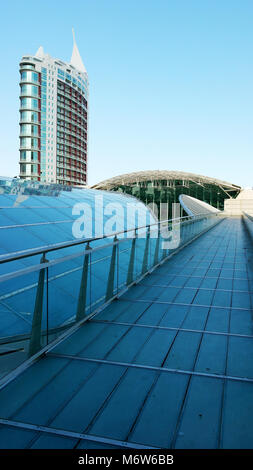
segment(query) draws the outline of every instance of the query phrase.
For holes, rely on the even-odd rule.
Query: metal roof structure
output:
[[[184,194],[183,194],[179,196],[179,201],[181,205],[187,214],[187,215],[192,216],[196,216],[206,214],[219,213],[220,211],[209,204],[205,202]]]
[[[192,173],[180,171],[158,170],[151,170],[147,171],[143,171],[124,174],[105,180],[92,186],[92,188],[97,189],[104,189],[109,190],[118,185],[129,185],[133,183],[140,183],[145,181],[168,180],[181,179],[190,180],[201,185],[202,184],[213,184],[221,187],[227,191],[233,191],[236,189],[241,189],[241,187],[237,185],[214,178],[209,177]]]

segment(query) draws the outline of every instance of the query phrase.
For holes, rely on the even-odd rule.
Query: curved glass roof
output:
[[[181,179],[190,180],[199,183],[206,183],[213,184],[224,187],[228,190],[231,189],[231,190],[240,189],[240,186],[229,183],[218,179],[196,174],[180,171],[156,170],[151,170],[149,171],[143,171],[124,174],[105,180],[92,186],[93,188],[100,189],[111,189],[115,186],[120,185],[129,185],[133,183],[139,183],[144,181],[167,180]]]
[[[106,232],[105,235],[124,230],[143,226],[155,222],[153,215],[144,204],[132,197],[115,193],[111,193],[89,189],[80,189],[56,185],[42,185],[37,183],[15,179],[0,178],[0,261],[11,254],[27,254],[27,250],[41,248],[45,249],[47,261],[58,260],[63,257],[76,254],[77,256],[54,265],[49,271],[49,310],[54,313],[51,318],[51,325],[58,326],[69,320],[70,312],[75,311],[78,296],[84,259],[83,251],[87,245],[76,245],[47,253],[47,249],[56,244],[73,241],[78,241],[73,230],[74,224],[82,216],[81,223],[77,226],[82,229],[86,225],[92,229],[90,234],[84,234],[83,239],[103,235],[103,228]],[[30,331],[38,279],[38,270],[24,275],[15,277],[1,283],[0,302],[0,337],[22,334]],[[102,250],[95,251],[92,255],[92,263],[94,267],[91,278],[93,299],[95,304],[101,302],[105,294],[106,284],[111,257],[112,247],[105,246]],[[30,267],[34,267],[41,262],[42,254],[36,254],[31,257],[11,261],[0,265],[0,276]],[[98,239],[91,242],[92,248],[102,245],[110,245],[112,240]],[[138,204],[138,211],[127,216],[127,211],[130,203]],[[122,250],[121,259],[129,253]],[[126,244],[129,251],[131,238]]]
[[[84,221],[90,228],[88,237],[97,237],[102,235],[103,228],[110,225],[115,232],[145,225],[154,222],[154,217],[145,205],[131,196],[90,189],[81,189],[58,185],[43,185],[36,182],[23,181],[16,179],[0,178],[0,207],[1,211],[0,226],[0,255],[7,254],[73,240],[77,237],[73,236],[73,224],[82,214]],[[138,217],[127,217],[127,209],[130,204],[138,204]],[[113,223],[109,224],[114,214],[118,214]]]

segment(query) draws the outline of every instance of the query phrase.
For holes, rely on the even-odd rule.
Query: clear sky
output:
[[[215,177],[245,186],[253,186],[253,0],[247,0],[27,0],[23,1],[9,0],[1,3],[0,28],[1,46],[0,102],[1,106],[0,147],[0,174],[10,176],[18,175],[19,61],[22,55],[35,53],[40,44],[49,55],[67,61],[71,60],[72,40],[71,28],[74,27],[78,46],[89,75],[90,90],[89,141],[89,183],[91,184],[121,173],[152,169],[182,170]]]

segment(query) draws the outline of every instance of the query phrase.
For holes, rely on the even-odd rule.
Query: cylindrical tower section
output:
[[[40,82],[41,80],[39,72],[35,71],[35,65],[31,63],[21,61],[20,66],[20,178],[31,180],[40,180],[40,138],[41,132],[40,125],[41,121],[40,114]]]

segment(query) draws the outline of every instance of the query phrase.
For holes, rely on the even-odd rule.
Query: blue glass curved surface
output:
[[[1,255],[8,253],[69,241],[75,239],[72,229],[73,224],[79,216],[74,213],[75,204],[85,204],[91,208],[92,214],[92,237],[101,235],[101,229],[110,219],[120,204],[122,211],[117,211],[117,222],[115,226],[115,231],[119,231],[154,223],[154,218],[146,206],[135,198],[117,193],[87,189],[79,189],[57,185],[48,185],[11,179],[0,179],[0,207],[1,211],[0,226],[0,238],[1,242],[0,250]],[[138,203],[138,218],[127,218],[127,208],[129,204]],[[87,225],[91,217],[88,209],[83,215]]]
[[[21,181],[17,179],[0,178],[0,258],[12,253],[21,252],[35,248],[46,248],[55,244],[76,240],[72,225],[78,222],[79,216],[83,217],[84,223],[80,225],[82,230],[85,224],[91,228],[89,236],[93,237],[102,235],[103,230],[107,228],[107,233],[122,231],[154,223],[155,219],[147,207],[132,197],[111,192],[65,187],[58,185],[43,185],[37,182]],[[49,321],[50,328],[58,328],[75,317],[80,287],[84,259],[83,252],[85,245],[78,245],[45,254],[48,261],[78,253],[78,257],[57,264],[48,270],[48,297],[47,302],[45,288],[43,307],[44,311],[48,301]],[[0,283],[0,338],[23,334],[30,334],[37,289],[39,272],[35,271]],[[87,282],[87,305],[99,306],[105,300],[113,246],[106,246],[111,240],[102,239],[91,242],[91,247],[106,245],[103,249],[92,253],[92,265]],[[35,255],[31,257],[0,264],[0,275],[13,272],[40,263],[41,255]],[[131,249],[132,239],[125,241],[119,249],[120,263],[117,282],[122,285],[126,282],[127,270]],[[138,211],[128,214],[129,206],[138,203]],[[139,252],[143,251],[146,239],[140,239],[138,248]],[[139,270],[141,269],[142,257],[137,252],[137,265],[139,260]],[[42,329],[46,327],[46,316],[43,310]],[[113,279],[113,290],[116,286],[116,278]]]

